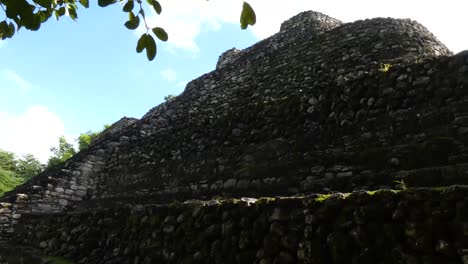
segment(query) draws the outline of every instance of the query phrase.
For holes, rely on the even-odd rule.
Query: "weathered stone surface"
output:
[[[349,194],[337,194],[333,196],[316,196],[293,198],[266,198],[248,202],[235,200],[221,200],[216,203],[189,202],[182,204],[127,206],[77,213],[25,216],[16,237],[20,240],[44,249],[51,255],[68,256],[76,260],[87,258],[90,263],[117,263],[131,263],[135,256],[149,258],[160,263],[183,263],[189,259],[201,258],[203,263],[411,263],[435,262],[440,263],[461,263],[465,259],[466,235],[466,215],[467,201],[459,199],[468,196],[468,187],[454,187],[441,189],[421,189],[397,191],[387,190],[372,192],[356,192]],[[55,229],[61,232],[49,232]]]

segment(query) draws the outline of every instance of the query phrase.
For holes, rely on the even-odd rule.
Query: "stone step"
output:
[[[399,171],[395,173],[394,177],[396,181],[401,181],[408,187],[434,187],[456,185],[468,185],[468,163],[464,163],[462,164],[451,165],[445,166],[438,166],[422,168],[410,170],[405,170]]]
[[[42,251],[36,248],[19,244],[12,241],[0,239],[0,264],[70,264],[74,263],[64,258],[44,255]]]
[[[22,246],[10,241],[4,241],[0,240],[0,264],[46,264],[46,263],[50,264],[54,263],[49,261],[44,258],[39,250],[33,248]]]

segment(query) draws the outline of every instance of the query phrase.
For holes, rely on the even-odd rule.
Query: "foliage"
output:
[[[0,149],[0,168],[1,168],[5,169],[3,170],[14,171],[16,167],[16,162],[14,154],[10,152],[5,151]]]
[[[64,257],[46,256],[48,257],[44,257],[44,260],[51,264],[72,264],[75,263],[70,260],[63,258]]]
[[[6,192],[21,184],[24,180],[18,177],[17,176],[14,172],[6,170],[0,168],[0,198]]]
[[[25,154],[22,158],[17,160],[16,168],[16,172],[18,176],[26,180],[28,180],[40,173],[44,170],[45,166],[45,165],[40,163],[40,161],[36,159],[33,155],[29,154]]]
[[[94,131],[88,130],[87,132],[83,133],[81,133],[79,137],[76,140],[78,144],[78,148],[80,152],[81,151],[89,147],[94,138],[95,138],[106,129],[110,127],[112,125],[106,124],[101,131]]]
[[[405,190],[409,188],[407,186],[403,179],[400,180],[394,180],[394,182],[398,184],[397,187],[402,190]]]
[[[23,27],[29,30],[36,31],[53,15],[58,19],[67,14],[73,20],[78,19],[77,10],[79,5],[85,8],[89,8],[89,0],[0,0],[0,6],[7,18],[0,22],[0,37],[2,40],[13,37],[18,30]],[[147,32],[138,39],[136,50],[139,53],[145,50],[148,60],[153,60],[157,52],[157,46],[153,35],[161,41],[168,41],[168,35],[164,29],[160,27],[150,28],[147,24],[142,0],[98,0],[97,2],[100,7],[106,7],[118,3],[123,5],[122,11],[128,13],[128,20],[123,25],[130,30],[136,30],[139,26],[142,19]],[[253,26],[256,22],[256,16],[252,7],[244,1],[240,18],[240,25],[242,29],[246,29],[249,25]],[[162,11],[162,5],[156,0],[146,0],[147,6],[154,10],[159,15]]]
[[[382,72],[387,72],[391,69],[392,65],[392,64],[385,63],[384,65],[383,63],[381,64],[380,65],[379,71]]]
[[[44,165],[31,154],[24,155],[22,158],[16,158],[14,154],[0,149],[0,168],[6,171],[13,173],[18,177],[27,180],[38,174],[43,171]]]
[[[165,102],[166,101],[169,101],[175,98],[176,96],[172,94],[170,94],[164,97]]]
[[[252,7],[246,2],[244,2],[240,18],[240,22],[241,26],[242,29],[246,29],[248,26],[249,25],[253,26],[256,22],[256,15]]]
[[[94,132],[89,130],[89,131],[80,134],[80,136],[76,139],[78,144],[78,148],[80,152],[81,151],[87,148],[88,148],[91,143],[91,142],[96,136],[100,134],[100,132]]]
[[[74,155],[76,154],[76,152],[71,143],[67,142],[66,138],[62,135],[59,139],[59,144],[58,148],[54,147],[53,147],[49,150],[54,154],[49,158],[47,166],[48,168],[53,167],[65,161],[70,158]]]

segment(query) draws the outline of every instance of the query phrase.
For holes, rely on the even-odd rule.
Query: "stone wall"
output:
[[[397,67],[398,63],[410,59],[414,61],[450,53],[434,36],[418,23],[408,20],[374,19],[345,24],[319,13],[310,12],[301,14],[284,23],[281,32],[239,53],[235,64],[228,64],[191,82],[180,96],[153,109],[140,120],[126,119],[123,126],[97,141],[87,151],[80,153],[60,167],[47,171],[0,199],[12,205],[1,213],[2,230],[11,230],[9,222],[21,212],[56,212],[71,207],[81,200],[98,199],[145,199],[162,201],[174,199],[209,198],[214,195],[249,196],[305,193],[320,190],[343,190],[387,187],[394,182],[384,166],[382,171],[371,170],[350,152],[347,141],[360,143],[357,133],[364,123],[371,127],[370,121],[362,121],[364,111],[372,121],[387,110],[388,83],[399,81],[401,91],[389,94],[406,95],[407,86],[422,89],[429,79],[441,87],[433,86],[434,91],[447,91],[444,78],[448,75],[463,91],[465,76],[457,74],[466,68],[464,57],[451,59],[435,59],[422,64]],[[364,84],[373,97],[361,98],[359,92],[349,101],[350,91],[359,90]],[[393,63],[394,69],[387,73],[379,73],[380,63]],[[451,93],[451,104],[463,102]],[[428,104],[422,101],[418,108],[424,109]],[[28,204],[18,211],[17,203]],[[409,101],[399,109],[403,114]],[[375,174],[379,175],[376,180],[368,180]],[[305,27],[298,26],[303,19]]]
[[[400,118],[407,118],[406,122],[413,122],[412,115],[404,116],[410,105],[428,113],[439,98],[424,100],[411,100],[413,95],[425,94],[425,83],[431,80],[434,91],[445,90],[446,75],[463,91],[464,75],[457,73],[467,67],[463,56],[455,58],[436,57],[451,54],[429,31],[415,21],[378,18],[345,24],[319,13],[311,12],[301,14],[284,23],[281,32],[238,53],[235,64],[228,64],[191,82],[180,96],[149,111],[141,120],[125,119],[125,125],[111,133],[59,169],[47,172],[2,199],[12,202],[17,194],[39,193],[33,204],[45,204],[45,211],[59,211],[67,207],[74,182],[83,181],[80,199],[136,199],[165,201],[195,198],[208,199],[214,195],[253,196],[277,194],[288,195],[321,191],[349,191],[355,189],[389,188],[395,185],[395,177],[414,177],[405,175],[425,166],[407,165],[402,159],[412,157],[411,153],[427,151],[422,148],[425,138],[413,139],[426,130],[411,131],[408,138],[393,138],[389,132],[372,135],[375,124],[386,128]],[[384,160],[384,166],[375,169],[367,157],[379,148],[383,151],[379,161]],[[448,173],[453,182],[463,183],[466,178],[463,173]],[[356,150],[367,146],[366,139],[378,142],[365,152]],[[381,63],[391,63],[392,67],[389,72],[380,72]],[[451,150],[455,156],[465,146],[456,140],[457,150]],[[451,104],[463,102],[451,91]],[[394,153],[387,153],[395,145],[407,146]],[[436,161],[437,165],[455,165],[462,162],[454,160],[450,163]],[[391,117],[378,118],[392,106]],[[402,96],[409,96],[403,105],[395,105]],[[387,166],[387,160],[399,165],[395,167]],[[462,171],[463,165],[460,169],[448,168],[449,172]],[[81,178],[82,165],[87,169]],[[393,83],[398,83],[398,87],[388,87]],[[65,192],[58,196],[56,190]],[[455,136],[447,133],[443,137]],[[305,26],[298,26],[303,20]]]
[[[468,203],[466,199],[468,192],[467,187],[453,187],[444,189],[423,189],[400,191],[357,192],[350,194],[339,193],[329,196],[318,195],[307,197],[250,199],[238,200],[216,200],[159,206],[151,205],[128,208],[113,208],[77,214],[28,215],[18,229],[17,237],[23,242],[43,249],[48,255],[63,256],[80,263],[218,263],[222,264],[267,263],[289,264],[298,263],[357,263],[361,264],[388,263],[467,263],[468,259]]]
[[[227,64],[234,63],[238,57],[240,52],[241,51],[235,48],[231,48],[233,49],[230,49],[221,54],[218,60],[216,67],[216,69],[219,69],[223,67]]]
[[[280,33],[283,33],[293,35],[298,32],[309,32],[313,30],[317,36],[318,35],[326,32],[334,28],[343,24],[342,22],[334,18],[328,16],[319,12],[308,11],[302,12],[295,16],[282,23],[280,29]]]
[[[300,39],[305,37],[310,41],[314,41],[322,34],[342,24],[342,22],[318,12],[309,11],[307,12],[303,12],[284,22],[281,26],[281,31],[267,39],[260,42],[244,50],[239,50],[235,48],[230,49],[220,55],[216,68],[218,70],[228,65],[234,68],[238,68],[235,62],[240,58],[240,62],[246,63],[251,63],[254,55],[258,58],[262,58],[266,56],[272,56],[271,53],[273,53],[278,49],[284,49],[285,45],[291,48],[296,44],[300,43]]]
[[[107,155],[106,150],[111,139],[136,121],[136,119],[126,118],[122,118],[106,130],[95,140],[90,148],[80,152],[59,166],[47,170],[12,191],[6,193],[0,199],[0,239],[8,237],[14,233],[14,227],[23,214],[36,213],[49,213],[60,212],[71,208],[73,203],[93,198],[98,178],[104,166]]]
[[[139,120],[135,118],[123,117],[118,121],[116,122],[93,138],[91,143],[89,144],[98,144],[99,141],[112,137],[110,136],[121,131],[132,125],[138,121]]]
[[[401,116],[408,108],[409,101],[402,105],[394,105],[396,98],[402,98],[411,86],[414,94],[425,94],[424,81],[434,81],[434,90],[443,89],[446,75],[456,82],[467,77],[456,73],[467,64],[463,59],[439,57],[451,53],[422,26],[411,20],[373,19],[341,25],[318,36],[303,30],[286,30],[239,53],[235,64],[228,64],[191,82],[180,96],[150,111],[130,130],[126,130],[120,145],[112,151],[98,192],[102,198],[152,196],[159,200],[186,199],[195,197],[208,199],[214,195],[249,196],[276,194],[287,195],[325,190],[349,191],[356,188],[367,189],[391,187],[395,185],[395,170],[421,168],[408,165],[394,168],[385,165],[377,170],[365,162],[366,157],[351,150],[365,147],[364,126],[372,126],[372,120],[394,122],[393,118],[383,115],[389,106]],[[420,147],[412,138],[399,138],[389,146],[415,144]],[[278,48],[273,48],[283,34],[296,34]],[[429,101],[410,101],[421,110],[432,105]],[[389,72],[381,72],[381,63],[391,63],[392,67]],[[406,148],[394,156],[409,155]],[[397,82],[401,85],[388,90],[389,84]],[[425,131],[410,131],[412,137]],[[451,94],[453,102],[459,102],[455,94]]]

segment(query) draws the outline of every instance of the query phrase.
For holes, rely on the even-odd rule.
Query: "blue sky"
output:
[[[128,18],[119,5],[103,8],[97,7],[95,1],[91,1],[91,9],[79,9],[77,23],[66,17],[57,22],[52,18],[37,32],[22,30],[11,39],[0,42],[0,148],[20,154],[32,153],[45,162],[49,154],[49,148],[55,144],[59,135],[65,135],[71,141],[82,132],[101,129],[103,125],[112,123],[124,116],[140,118],[151,108],[161,103],[167,94],[180,94],[187,82],[214,69],[219,55],[231,47],[244,48],[278,31],[281,22],[301,11],[316,10],[346,22],[380,16],[407,17],[417,20],[427,27],[452,50],[456,52],[468,47],[468,38],[463,33],[468,22],[464,13],[468,6],[459,1],[441,6],[439,1],[390,1],[383,5],[378,1],[311,1],[291,0],[281,5],[265,0],[253,0],[249,1],[256,11],[258,22],[256,26],[246,31],[240,30],[238,22],[242,2],[235,0],[161,0],[163,11],[160,17],[150,11],[148,20],[151,25],[165,27],[169,34],[169,41],[165,43],[158,42],[158,55],[154,61],[148,62],[145,55],[135,53],[136,42],[143,29],[132,31],[126,29],[123,24]]]

